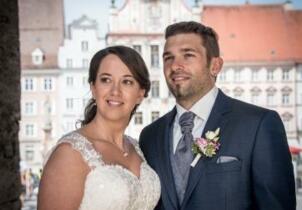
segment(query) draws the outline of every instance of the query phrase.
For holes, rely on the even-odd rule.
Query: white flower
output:
[[[220,128],[217,128],[214,132],[212,131],[207,131],[205,135],[206,137],[206,139],[211,140],[217,141],[219,138],[218,136],[220,131]]]

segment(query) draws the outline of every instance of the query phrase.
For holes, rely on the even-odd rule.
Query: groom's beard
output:
[[[168,84],[168,87],[171,93],[173,94],[177,101],[190,100],[198,98],[199,99],[204,94],[202,94],[204,91],[203,84],[202,86],[199,82],[192,84],[191,82],[189,85],[185,86],[182,84],[176,84],[175,86]]]

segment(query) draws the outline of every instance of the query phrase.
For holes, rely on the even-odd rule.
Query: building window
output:
[[[28,161],[33,161],[34,159],[34,152],[33,145],[27,145],[25,151],[25,160]]]
[[[302,78],[302,68],[299,72],[298,70],[298,80],[300,80],[301,82]]]
[[[290,120],[283,120],[284,127],[287,133],[290,129]]]
[[[282,113],[281,117],[284,124],[284,125],[286,132],[292,131],[292,123],[293,115],[291,113],[287,112],[283,114]]]
[[[156,68],[160,67],[159,66],[159,46],[157,45],[151,45],[151,67]]]
[[[26,124],[25,127],[25,136],[30,137],[34,136],[34,125],[32,124]]]
[[[235,70],[234,73],[234,81],[237,82],[241,81],[241,70]]]
[[[289,79],[289,70],[283,70],[282,73],[282,80],[284,81],[288,81]]]
[[[30,115],[34,114],[34,103],[32,102],[25,102],[25,110],[24,111],[26,115]]]
[[[49,115],[54,112],[52,110],[52,105],[50,100],[48,99],[44,102],[43,107],[44,113]]]
[[[270,106],[274,106],[275,104],[275,94],[271,93],[268,93],[267,96],[267,105]]]
[[[259,97],[261,93],[261,89],[256,86],[252,88],[251,91],[251,103],[255,104],[259,104]]]
[[[82,79],[82,84],[83,86],[87,86],[88,84],[88,80],[86,76],[83,76]]]
[[[81,48],[82,52],[84,52],[88,51],[88,41],[82,41],[81,44]]]
[[[37,48],[32,52],[32,63],[35,65],[41,65],[43,63],[43,59],[44,55],[41,49]]]
[[[259,80],[258,74],[259,76],[259,71],[257,70],[250,70],[252,71],[251,74],[252,72],[252,76],[251,80],[254,82]]]
[[[72,68],[73,66],[73,64],[72,59],[66,59],[66,67],[68,68]]]
[[[289,105],[290,103],[290,97],[289,93],[282,93],[282,105]]]
[[[244,90],[240,87],[236,87],[233,91],[234,91],[234,98],[239,99],[237,100],[242,100],[243,98],[243,94]]]
[[[136,112],[134,118],[134,122],[136,125],[140,125],[144,123],[143,122],[142,112]]]
[[[82,62],[82,67],[84,68],[88,68],[88,59],[83,59]]]
[[[239,99],[237,100],[242,100],[242,93],[236,92],[234,94],[234,98]]]
[[[290,87],[286,86],[281,89],[282,95],[282,105],[289,105],[290,103],[290,94],[292,93],[292,89]]]
[[[159,111],[152,111],[151,116],[151,118],[152,122],[158,119],[160,115]]]
[[[52,90],[52,78],[44,78],[44,90]]]
[[[252,93],[251,98],[251,103],[254,104],[259,104],[259,94],[255,93]]]
[[[160,96],[159,81],[152,81],[151,88],[151,96],[154,98],[158,98]]]
[[[73,98],[66,98],[66,109],[68,110],[72,110],[74,106],[74,102]]]
[[[268,70],[267,73],[267,81],[274,81],[274,71],[272,70]]]
[[[67,78],[66,76],[66,86],[71,87],[73,87],[73,83],[74,81],[73,77],[68,76]]]
[[[136,50],[140,55],[142,52],[141,45],[133,45],[133,49]]]
[[[25,81],[25,90],[28,91],[29,91],[34,89],[33,79],[31,78],[26,78]]]

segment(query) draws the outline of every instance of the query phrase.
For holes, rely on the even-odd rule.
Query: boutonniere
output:
[[[214,131],[207,131],[205,134],[205,138],[196,138],[192,147],[193,154],[195,154],[196,155],[194,159],[191,164],[192,167],[196,167],[195,166],[200,158],[202,157],[200,156],[212,157],[215,155],[218,150],[220,146],[219,140],[219,136],[220,128],[218,128]]]

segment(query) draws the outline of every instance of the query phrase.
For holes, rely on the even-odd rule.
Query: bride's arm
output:
[[[70,144],[64,143],[59,145],[53,153],[45,166],[41,180],[39,189],[38,200],[38,210],[78,210],[83,196],[85,180],[87,175],[89,171],[89,168],[82,158],[81,154],[72,148]]]

